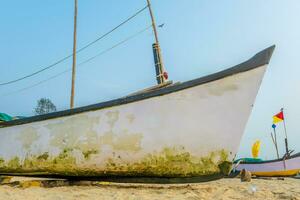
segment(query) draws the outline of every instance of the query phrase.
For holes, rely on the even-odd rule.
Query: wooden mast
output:
[[[290,155],[290,153],[288,145],[288,138],[286,126],[286,119],[284,114],[283,124],[284,124],[285,137],[285,141],[286,155],[288,158]],[[284,108],[282,108],[281,110],[282,114],[284,112]]]
[[[158,38],[158,34],[157,30],[154,16],[151,5],[150,0],[147,0],[148,7],[152,22],[152,25],[155,37],[155,43],[153,44],[153,48],[154,58],[156,70],[156,77],[158,84],[164,84],[165,82],[168,78],[167,76],[168,76],[164,69],[164,65],[163,64],[161,51],[159,42]]]
[[[71,92],[70,107],[71,109],[74,108],[74,104],[75,88],[75,84],[76,66],[76,51],[77,39],[76,41],[77,35],[77,20],[78,2],[79,1],[75,0],[74,21],[74,27],[73,44],[73,57],[72,74],[72,81]]]

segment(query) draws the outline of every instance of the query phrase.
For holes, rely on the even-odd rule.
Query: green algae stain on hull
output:
[[[0,158],[0,173],[17,174],[32,174],[36,173],[40,174],[68,176],[94,176],[105,177],[109,176],[128,177],[157,177],[168,178],[179,177],[183,178],[188,177],[194,177],[221,174],[226,174],[231,167],[231,163],[228,160],[228,153],[224,150],[213,152],[206,156],[198,158],[198,157],[192,155],[183,148],[181,147],[173,148],[165,148],[161,151],[146,155],[145,157],[138,162],[131,163],[121,162],[116,158],[111,158],[106,161],[105,167],[98,167],[95,165],[90,165],[86,164],[91,158],[91,154],[96,154],[98,151],[82,152],[84,160],[78,160],[72,155],[73,149],[66,149],[57,156],[56,157],[52,157],[45,153],[41,155],[28,157],[23,161],[16,157],[8,161]]]
[[[222,171],[219,167],[222,163],[227,162],[228,156],[224,157],[225,153],[227,155],[224,150],[219,151],[210,153],[208,156],[199,158],[193,156],[188,152],[184,151],[184,148],[165,148],[160,152],[147,155],[141,162],[137,162],[133,164],[123,165],[118,165],[112,162],[107,165],[108,171],[112,172],[116,172],[120,171],[137,176],[164,177],[192,177],[208,175],[212,175],[222,173]]]

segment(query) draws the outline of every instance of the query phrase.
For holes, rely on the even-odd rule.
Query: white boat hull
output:
[[[267,62],[260,66],[198,85],[161,94],[148,98],[141,95],[141,99],[127,103],[118,103],[114,105],[82,112],[56,117],[50,115],[47,119],[42,118],[29,123],[8,124],[0,128],[0,173],[23,174],[54,174],[70,176],[130,176],[173,177],[188,177],[212,175],[227,171],[231,167],[226,165],[233,160],[237,150],[266,69]],[[127,97],[124,101],[131,98]]]

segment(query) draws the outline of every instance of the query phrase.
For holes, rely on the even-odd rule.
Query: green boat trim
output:
[[[241,161],[243,162],[250,163],[260,163],[264,161],[263,159],[257,158],[243,158],[239,159],[233,162],[236,163],[237,163]]]
[[[0,122],[6,122],[14,120],[12,119],[14,118],[4,113],[0,113]]]

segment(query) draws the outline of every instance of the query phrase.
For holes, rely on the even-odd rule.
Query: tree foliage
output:
[[[41,99],[37,101],[37,106],[34,110],[35,115],[41,115],[49,113],[57,111],[56,110],[56,106],[54,105],[50,99],[45,98],[41,98]]]

